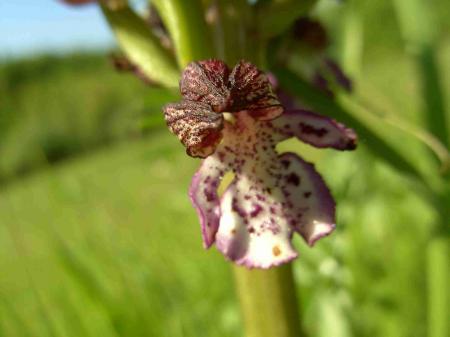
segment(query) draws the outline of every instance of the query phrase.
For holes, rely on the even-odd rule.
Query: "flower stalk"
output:
[[[175,45],[175,52],[180,68],[183,69],[190,61],[209,58],[214,56],[213,54],[211,38],[205,22],[203,7],[200,0],[192,0],[188,1],[182,0],[153,0],[152,3],[156,8],[158,12],[165,24]]]
[[[235,279],[237,295],[239,299],[245,327],[245,337],[251,337],[275,336],[280,337],[300,337],[305,336],[300,325],[301,318],[299,310],[299,303],[296,292],[291,263],[285,265],[267,270],[249,270],[245,268],[234,266],[233,269]]]

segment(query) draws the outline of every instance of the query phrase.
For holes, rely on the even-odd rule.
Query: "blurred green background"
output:
[[[187,196],[188,184],[200,161],[188,157],[176,138],[165,127],[160,107],[177,96],[164,89],[147,86],[131,75],[115,72],[106,51],[33,56],[1,60],[0,69],[0,336],[16,337],[145,336],[242,336],[242,325],[230,266],[215,249],[205,252],[202,247],[198,220]],[[336,232],[311,250],[298,237],[293,241],[301,254],[294,267],[304,325],[311,336],[328,337],[366,336],[401,337],[426,336],[426,279],[425,248],[437,216],[436,211],[412,189],[406,179],[369,154],[361,138],[361,147],[354,153],[336,153],[332,151],[308,152],[329,185],[337,201],[338,225]],[[405,49],[391,1],[355,1],[363,44],[358,87],[367,96],[417,125],[423,124],[421,111],[424,103],[418,82],[418,69]],[[435,23],[441,25],[436,52],[446,95],[446,112],[450,111],[450,30],[447,0],[433,0]],[[334,39],[333,52],[337,59],[342,59],[343,31],[348,23],[347,8],[334,8],[321,14]],[[390,135],[406,152],[417,147],[414,140],[399,132]],[[412,154],[418,162],[427,151],[420,148]],[[304,145],[289,143],[291,149],[302,151]]]

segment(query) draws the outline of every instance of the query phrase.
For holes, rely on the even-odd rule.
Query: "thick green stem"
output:
[[[157,9],[169,32],[174,43],[177,59],[181,70],[190,62],[196,60],[201,60],[209,58],[213,56],[213,54],[210,32],[207,28],[205,20],[203,7],[200,0],[153,0],[152,2]]]
[[[237,292],[240,302],[245,325],[246,337],[299,337],[304,336],[300,326],[300,316],[298,308],[298,302],[296,297],[295,286],[291,264],[287,264],[280,267],[264,270],[255,269],[251,270],[240,267],[234,267],[234,272],[236,283]]]
[[[241,0],[215,0],[211,8],[215,12],[214,19],[212,23],[215,31],[215,40],[220,58],[226,61],[229,66],[233,66],[241,59],[249,59],[249,45],[252,41],[249,38],[249,27],[252,27],[252,21],[250,7],[247,1]]]

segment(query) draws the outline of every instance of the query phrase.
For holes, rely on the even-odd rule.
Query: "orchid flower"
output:
[[[321,237],[331,234],[335,227],[335,203],[324,181],[312,165],[293,153],[278,154],[275,147],[278,143],[292,137],[319,148],[331,147],[340,150],[350,150],[356,147],[356,135],[354,131],[331,119],[306,110],[284,110],[273,91],[266,75],[249,62],[241,61],[231,71],[223,61],[215,60],[191,62],[184,71],[180,83],[180,88],[183,99],[180,103],[171,103],[164,107],[165,118],[169,128],[181,140],[190,156],[205,158],[192,180],[189,193],[193,205],[196,209],[200,220],[204,245],[207,249],[214,244],[229,259],[240,265],[250,267],[267,268],[285,263],[298,256],[291,242],[294,232],[298,232],[311,247]],[[222,196],[217,193],[222,177],[230,170],[235,176]]]

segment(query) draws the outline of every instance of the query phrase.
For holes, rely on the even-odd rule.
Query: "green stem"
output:
[[[234,272],[237,290],[245,325],[246,337],[264,337],[268,336],[285,337],[299,337],[304,336],[300,326],[300,316],[298,308],[298,302],[296,297],[295,286],[291,264],[287,264],[280,267],[273,268],[268,270],[261,270],[255,269],[251,270],[240,267],[234,267]]]
[[[152,34],[147,24],[135,13],[127,6],[116,9],[111,9],[105,5],[100,6],[108,22],[112,29],[121,48],[130,60],[135,64],[151,79],[167,87],[175,88],[178,86],[179,72],[172,56],[167,51],[163,49],[156,37]]]
[[[232,66],[242,59],[254,61],[251,55],[255,49],[250,47],[257,39],[251,37],[250,30],[254,27],[252,14],[248,2],[244,0],[218,0],[214,2],[217,15],[214,24],[217,39],[216,43],[222,43],[219,47],[219,54],[222,59],[226,61],[229,66]]]
[[[443,90],[441,84],[440,74],[436,60],[436,56],[434,50],[431,46],[424,46],[417,56],[416,61],[421,79],[422,90],[426,106],[425,109],[424,118],[431,133],[435,135],[444,145],[449,146],[449,136],[447,128],[446,111],[445,113]]]
[[[205,22],[203,6],[200,0],[153,0],[152,2],[157,9],[169,32],[174,44],[178,62],[181,69],[184,69],[188,63],[194,60],[201,60],[211,58],[213,51],[210,33]]]

